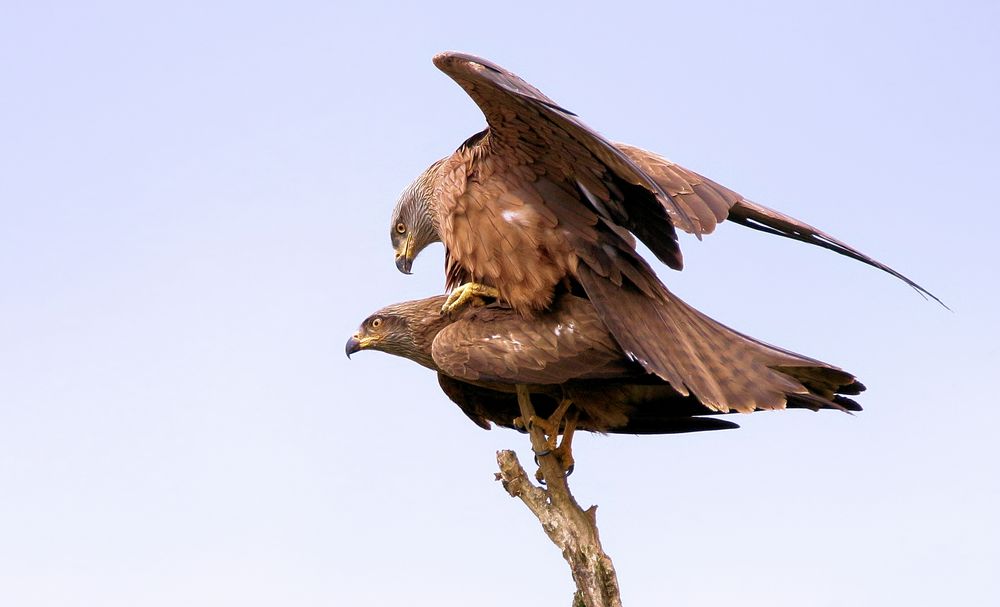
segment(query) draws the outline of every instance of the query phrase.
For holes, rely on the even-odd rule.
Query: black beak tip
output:
[[[353,336],[346,342],[345,352],[348,358],[350,358],[351,354],[355,353],[361,349],[359,340]]]
[[[412,260],[407,258],[405,255],[400,255],[396,257],[395,264],[398,270],[402,273],[408,275],[412,274],[411,269],[412,264]]]

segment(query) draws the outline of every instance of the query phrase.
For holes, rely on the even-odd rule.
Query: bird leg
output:
[[[596,506],[583,510],[570,491],[567,481],[554,459],[544,457],[540,459],[540,465],[548,482],[544,490],[527,480],[525,473],[513,451],[500,451],[497,456],[500,472],[498,478],[509,495],[520,499],[538,519],[544,531],[560,550],[570,566],[578,590],[573,604],[609,607],[621,607],[620,594],[613,563],[601,546],[596,520]],[[530,419],[535,415],[528,386],[517,383],[516,389],[519,410],[523,419]],[[533,450],[537,452],[545,449],[545,439],[540,428],[534,428],[529,435]]]
[[[547,418],[542,418],[533,414],[527,421],[527,428],[530,430],[535,427],[540,427],[543,431],[545,435],[547,449],[535,455],[541,456],[548,455],[557,448],[557,441],[562,420],[572,403],[570,399],[564,398],[552,414]]]
[[[550,456],[554,457],[565,477],[571,475],[575,467],[575,461],[572,454],[572,439],[574,435],[578,418],[578,412],[574,411],[567,416],[563,428],[562,435],[562,439],[557,446],[536,454],[535,459],[537,465],[539,456]],[[543,485],[547,484],[542,473],[541,467],[536,471],[535,478]],[[550,438],[550,443],[555,444],[554,438]]]
[[[471,300],[478,298],[487,297],[496,299],[500,297],[499,291],[495,288],[484,285],[474,282],[467,282],[454,289],[449,295],[442,308],[443,313],[453,312],[459,309]]]
[[[553,456],[566,476],[572,473],[574,466],[571,443],[578,419],[578,411],[574,410],[568,417],[567,413],[573,403],[569,398],[564,398],[554,412],[547,418],[543,418],[533,415],[528,419],[527,426],[529,431],[536,427],[541,428],[545,437],[545,448],[535,453],[536,463],[538,457]],[[536,473],[536,479],[544,483],[540,468]],[[562,440],[558,441],[561,428]]]

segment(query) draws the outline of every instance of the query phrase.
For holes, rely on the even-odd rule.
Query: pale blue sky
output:
[[[888,276],[840,257],[730,225],[701,242],[684,237],[687,270],[659,274],[680,296],[736,329],[849,369],[868,385],[862,414],[787,412],[741,417],[738,431],[671,437],[579,437],[573,486],[582,504],[597,503],[605,547],[615,560],[627,605],[993,605],[998,603],[998,454],[997,190],[1000,80],[1000,5],[994,2],[678,3],[464,3],[412,6],[178,1],[165,3],[6,2],[0,10],[0,593],[2,605],[43,606],[568,604],[571,584],[564,562],[527,511],[493,481],[495,450],[513,447],[530,460],[523,435],[474,427],[440,392],[432,372],[375,352],[344,359],[343,342],[367,314],[388,303],[434,294],[442,285],[440,245],[427,250],[408,278],[396,272],[388,239],[388,215],[399,193],[417,174],[484,124],[475,104],[429,61],[435,52],[453,48],[481,55],[512,69],[611,138],[653,149],[756,200],[817,225],[914,278],[952,306],[950,314]]]

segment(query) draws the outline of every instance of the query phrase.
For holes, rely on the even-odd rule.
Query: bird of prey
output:
[[[427,244],[441,240],[446,248],[446,287],[453,292],[445,307],[452,310],[474,296],[498,297],[526,319],[547,310],[558,293],[584,294],[627,357],[683,394],[690,395],[717,411],[736,401],[751,409],[779,407],[785,397],[781,391],[763,390],[756,377],[723,372],[737,357],[728,343],[716,344],[700,315],[668,291],[636,249],[633,235],[647,245],[660,261],[677,270],[683,266],[675,226],[700,238],[725,219],[832,250],[884,270],[930,296],[922,287],[895,271],[822,232],[792,218],[753,203],[721,185],[639,148],[610,142],[519,77],[484,59],[457,53],[438,54],[434,64],[457,82],[483,110],[489,128],[469,138],[455,153],[433,164],[405,190],[395,209],[390,230],[398,269],[409,274],[413,259]],[[748,371],[747,366],[735,366],[736,373]]]
[[[550,308],[528,319],[505,305],[467,306],[450,313],[440,312],[447,296],[439,296],[387,306],[368,317],[346,344],[347,356],[366,348],[403,356],[437,372],[442,390],[478,425],[489,430],[491,422],[504,427],[517,427],[519,414],[515,385],[527,385],[541,424],[566,469],[571,465],[569,441],[575,428],[604,433],[657,434],[736,428],[733,422],[705,416],[713,414],[787,408],[862,410],[848,395],[857,395],[865,388],[853,375],[828,364],[777,348],[736,332],[677,301],[698,323],[706,342],[730,356],[708,371],[718,383],[733,382],[743,387],[725,402],[705,402],[692,395],[684,395],[666,382],[650,374],[623,352],[590,301],[570,294],[559,294]],[[555,447],[558,433],[565,435],[561,446]]]

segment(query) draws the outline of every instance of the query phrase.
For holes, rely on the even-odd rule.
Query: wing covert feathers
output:
[[[559,385],[571,380],[621,378],[637,371],[621,355],[618,345],[607,331],[591,303],[579,298],[567,296],[558,299],[550,311],[529,319],[504,308],[480,308],[472,311],[442,330],[433,341],[432,358],[444,373],[461,380],[552,385]]]
[[[480,167],[490,158],[497,177],[515,191],[528,192],[527,185],[543,174],[561,185],[575,187],[574,205],[587,211],[592,209],[609,222],[636,234],[665,265],[680,270],[683,262],[674,227],[699,236],[710,233],[726,218],[745,226],[825,248],[880,269],[909,284],[920,293],[944,305],[936,296],[900,273],[810,225],[744,199],[740,194],[651,152],[625,144],[610,142],[520,77],[482,58],[447,51],[434,57],[434,64],[459,84],[481,109],[490,127],[485,135],[477,136],[459,150],[472,151]],[[566,215],[556,212],[561,223]]]
[[[627,283],[619,288],[582,265],[577,274],[595,308],[626,354],[682,394],[691,394],[712,410],[721,412],[784,408],[793,397],[801,407],[849,409],[832,399],[843,383],[849,387],[856,381],[852,376],[827,364],[769,345],[739,333],[697,311],[672,294],[660,282],[658,298],[650,298]],[[807,366],[816,377],[796,376],[788,371]],[[811,383],[820,390],[815,394],[803,383]]]
[[[614,144],[659,185],[698,227],[701,234],[711,234],[716,226],[727,218],[731,207],[743,199],[741,195],[693,171],[687,169],[659,155],[637,147],[622,143]],[[684,225],[676,224],[677,228],[688,231]]]
[[[617,222],[635,232],[665,264],[679,270],[682,260],[673,226],[678,225],[700,237],[702,229],[672,197],[624,152],[519,77],[486,60],[458,53],[442,53],[434,57],[434,64],[459,84],[481,109],[489,125],[489,135],[479,146],[504,157],[510,162],[543,166],[541,173],[554,173],[561,180],[576,181],[604,204]],[[656,229],[656,238],[644,233],[651,220]],[[668,238],[661,237],[664,232],[670,233]]]

